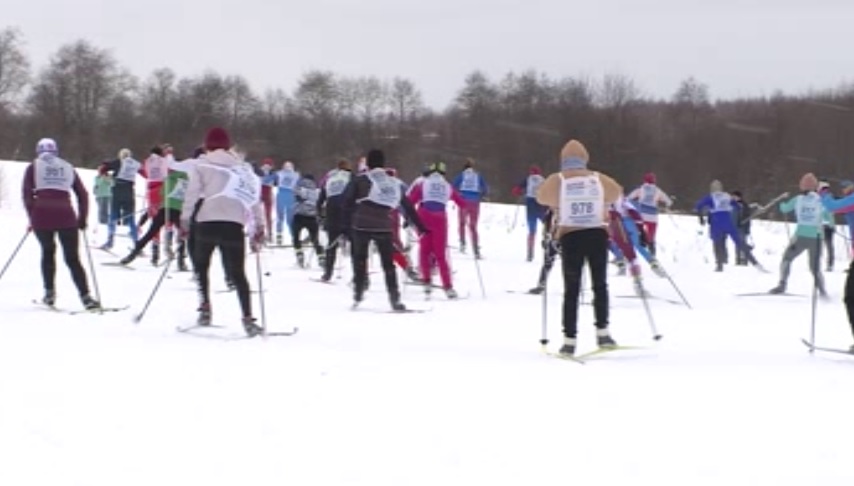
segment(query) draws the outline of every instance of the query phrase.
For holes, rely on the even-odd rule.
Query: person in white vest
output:
[[[644,229],[648,239],[648,248],[650,253],[654,256],[656,255],[656,235],[659,212],[662,205],[669,209],[673,203],[672,199],[656,185],[656,175],[651,172],[644,175],[644,183],[629,194],[628,199],[636,203],[636,206],[641,215],[643,221]]]
[[[276,206],[277,217],[276,226],[276,246],[283,246],[283,241],[282,234],[285,221],[292,235],[291,229],[295,206],[296,202],[295,197],[295,190],[301,175],[296,171],[292,162],[286,161],[283,165],[282,169],[276,173],[276,183],[277,187]]]
[[[611,178],[604,174],[588,170],[589,155],[586,149],[579,141],[570,140],[560,152],[561,171],[551,174],[540,187],[536,195],[537,201],[555,212],[555,237],[560,243],[564,281],[563,323],[564,343],[558,354],[571,357],[575,354],[579,300],[582,273],[585,262],[590,268],[597,343],[600,348],[612,348],[617,345],[609,333],[609,298],[607,276],[609,237],[607,229],[609,222],[608,208],[621,196],[623,188]]]
[[[79,231],[85,231],[87,226],[88,206],[89,195],[72,164],[58,157],[58,147],[53,139],[46,138],[40,140],[36,145],[37,159],[26,168],[22,185],[23,203],[29,218],[30,228],[35,234],[42,248],[41,268],[44,290],[43,304],[53,307],[56,300],[55,279],[56,267],[55,254],[57,237],[62,247],[63,256],[82,303],[87,310],[94,310],[100,308],[100,304],[90,295],[86,273],[79,259]],[[76,196],[79,212],[74,212],[70,198],[71,192]]]
[[[223,256],[223,263],[229,267],[223,270],[234,281],[242,313],[242,323],[245,331],[251,338],[263,332],[253,317],[250,290],[244,267],[246,252],[245,224],[247,211],[251,215],[254,232],[252,236],[253,245],[263,245],[264,215],[260,196],[261,184],[251,165],[243,161],[230,151],[231,143],[228,133],[224,129],[216,127],[208,132],[205,141],[206,153],[194,164],[185,193],[181,215],[181,227],[189,227],[197,202],[204,199],[195,213],[193,262],[195,266],[200,301],[197,325],[211,326],[212,318],[209,283],[209,269],[213,252],[218,248]]]

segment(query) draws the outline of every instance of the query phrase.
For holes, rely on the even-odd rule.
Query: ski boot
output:
[[[236,289],[236,285],[232,279],[230,278],[226,278],[226,284],[228,291],[235,291]]]
[[[723,264],[721,263],[716,263],[715,272],[723,272]]]
[[[480,260],[482,259],[481,253],[480,252],[480,248],[476,246],[475,248],[474,246],[474,255],[475,259]]]
[[[301,250],[297,250],[296,255],[297,259],[297,263],[300,268],[306,268],[306,263],[303,251],[300,249]]]
[[[152,246],[151,264],[154,266],[158,266],[159,262],[160,250],[159,244],[160,243],[154,242]]]
[[[179,272],[186,272],[189,270],[187,266],[186,262],[184,258],[179,258],[177,263],[177,267]]]
[[[406,311],[406,306],[400,301],[400,295],[396,293],[390,297],[390,302],[392,310],[397,312],[401,312]]]
[[[529,290],[527,293],[535,295],[541,295],[545,290],[545,285],[541,283],[535,287]]]
[[[657,276],[662,278],[666,278],[667,275],[660,263],[656,260],[655,259],[650,262],[650,264],[651,268],[656,275]]]
[[[562,356],[571,358],[575,356],[576,347],[576,339],[574,338],[564,337],[564,343],[557,353]]]
[[[107,250],[107,251],[112,249],[114,242],[114,240],[112,235],[110,235],[105,243],[99,247],[102,250]]]
[[[90,311],[92,310],[96,310],[101,308],[101,304],[89,295],[89,294],[81,295],[81,301],[85,309]]]
[[[452,288],[446,288],[445,291],[446,297],[450,300],[455,300],[459,297],[457,292]]]
[[[430,300],[432,296],[432,291],[433,289],[430,282],[429,281],[425,283],[424,291],[425,293],[425,300]]]
[[[466,252],[466,243],[462,241],[459,244],[460,253],[465,254]]]
[[[55,305],[56,298],[56,294],[55,290],[51,289],[46,289],[42,302],[44,305],[52,307]]]
[[[247,336],[252,337],[263,334],[264,330],[256,324],[256,319],[250,316],[242,317],[242,323]]]
[[[613,349],[617,347],[617,344],[610,335],[609,331],[606,327],[605,329],[597,329],[596,334],[598,347],[602,349]]]
[[[138,253],[134,251],[133,250],[130,254],[120,260],[119,263],[122,265],[128,265],[133,262],[138,255]]]
[[[785,282],[780,282],[777,286],[768,291],[770,292],[768,293],[775,295],[783,294],[787,291],[786,290],[787,287]]]
[[[198,311],[197,324],[199,326],[210,326],[212,322],[212,316],[211,307],[209,303],[202,303],[197,310]]]
[[[627,274],[627,270],[625,262],[621,260],[615,262],[616,266],[618,267],[617,276],[626,276]]]
[[[330,274],[332,273],[324,272],[320,279],[322,282],[326,282],[328,283],[331,279],[332,275]]]
[[[283,239],[281,233],[280,233],[276,235],[276,246],[280,246],[279,247],[283,246]]]

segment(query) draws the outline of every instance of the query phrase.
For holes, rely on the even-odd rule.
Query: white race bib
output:
[[[536,198],[536,195],[539,188],[545,180],[544,176],[537,174],[533,174],[528,177],[526,187],[526,198]]]
[[[561,185],[559,215],[559,225],[565,227],[588,228],[604,227],[604,189],[597,174],[567,178],[561,177]]]
[[[426,178],[422,184],[422,198],[423,202],[434,202],[443,204],[447,204],[450,198],[451,187],[440,174],[434,173],[434,174]]]
[[[795,209],[798,224],[808,226],[818,227],[822,225],[822,221],[823,205],[820,196],[814,192],[808,194],[799,196],[796,202]]]
[[[343,170],[337,170],[329,175],[325,182],[325,186],[327,197],[332,197],[340,195],[344,192],[351,179],[351,172]]]
[[[35,190],[41,190],[45,189],[65,191],[70,192],[73,186],[75,175],[73,167],[64,160],[54,156],[50,155],[36,159],[34,168]]]
[[[462,180],[460,186],[460,191],[467,192],[479,192],[480,187],[478,174],[471,169],[468,169],[463,172]]]
[[[397,208],[400,202],[402,195],[402,185],[398,179],[390,176],[381,167],[367,172],[367,176],[372,182],[370,191],[366,199],[376,204],[392,208]]]
[[[279,172],[278,183],[279,188],[293,190],[297,183],[299,178],[299,174],[295,171],[291,170],[282,170]]]
[[[188,186],[188,181],[185,177],[177,180],[171,192],[169,193],[168,198],[183,201],[185,198],[186,191]]]
[[[149,182],[161,182],[165,179],[167,170],[167,162],[162,158],[154,154],[147,159],[146,164],[146,173]]]
[[[657,190],[657,186],[650,184],[646,184],[641,187],[640,204],[647,206],[657,206],[656,202]]]
[[[241,203],[246,210],[250,210],[254,205],[260,201],[261,186],[260,181],[249,164],[243,164],[227,168],[204,164],[208,167],[224,172],[228,172],[229,178],[227,184],[221,192],[211,197],[211,199],[218,197],[224,197]]]
[[[139,162],[131,158],[126,158],[121,161],[119,170],[116,177],[119,179],[124,180],[130,182],[134,182],[141,165]]]

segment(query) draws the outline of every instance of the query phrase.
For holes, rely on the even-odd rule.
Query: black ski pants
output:
[[[373,232],[354,230],[352,234],[352,261],[354,277],[354,288],[356,300],[360,300],[368,284],[368,268],[369,245],[372,240],[375,244],[380,258],[389,297],[392,302],[400,301],[400,293],[398,285],[397,275],[393,259],[394,248],[392,232]]]
[[[576,338],[577,332],[578,311],[582,272],[585,262],[589,266],[592,282],[595,323],[596,329],[604,329],[608,327],[609,321],[609,299],[607,281],[608,243],[608,234],[605,229],[596,228],[574,231],[563,235],[560,239],[563,274],[564,278],[563,329],[564,335],[569,338]]]
[[[161,208],[152,220],[152,223],[149,229],[137,243],[131,253],[135,257],[139,255],[147,245],[155,236],[162,227],[165,226],[168,212],[169,222],[173,224],[176,228],[180,228],[181,211],[175,210],[168,210],[165,208]],[[185,242],[182,237],[179,242],[178,251],[178,258],[183,260],[185,251]]]
[[[197,276],[199,298],[203,304],[210,304],[210,296],[209,271],[213,252],[218,248],[223,257],[224,273],[235,285],[242,312],[244,317],[251,317],[252,313],[249,286],[245,271],[246,241],[243,225],[238,223],[217,221],[196,223],[194,229],[194,248],[192,252]]]
[[[330,224],[328,220],[326,226],[328,244],[325,250],[326,259],[325,260],[324,277],[331,278],[335,265],[338,252],[341,248],[342,240],[349,239],[341,224]]]
[[[76,227],[52,230],[34,230],[42,249],[41,271],[45,290],[55,291],[55,282],[56,266],[55,257],[57,236],[62,247],[64,260],[71,274],[72,279],[78,291],[80,296],[89,295],[87,277],[79,257],[79,231]]]
[[[309,234],[309,238],[318,256],[324,251],[319,242],[319,224],[316,216],[297,214],[293,218],[291,225],[292,237],[294,249],[298,251],[302,249],[302,243],[300,237],[300,233],[305,229]]]
[[[824,241],[828,256],[827,257],[827,268],[832,270],[835,258],[834,243],[833,239],[836,232],[835,226],[824,226],[823,230],[824,234]]]

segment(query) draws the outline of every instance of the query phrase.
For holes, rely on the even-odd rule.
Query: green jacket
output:
[[[174,170],[170,170],[163,185],[163,197],[165,202],[164,207],[169,211],[176,211],[181,212],[188,181],[188,176],[186,172]]]
[[[796,224],[795,235],[799,237],[812,238],[821,238],[823,233],[823,223],[828,212],[825,208],[820,196],[814,192],[806,192],[793,197],[787,201],[782,202],[779,207],[781,212],[786,213],[795,212]]]
[[[114,183],[111,177],[99,175],[95,177],[94,184],[94,190],[93,190],[95,198],[108,198],[112,196],[112,188]]]

